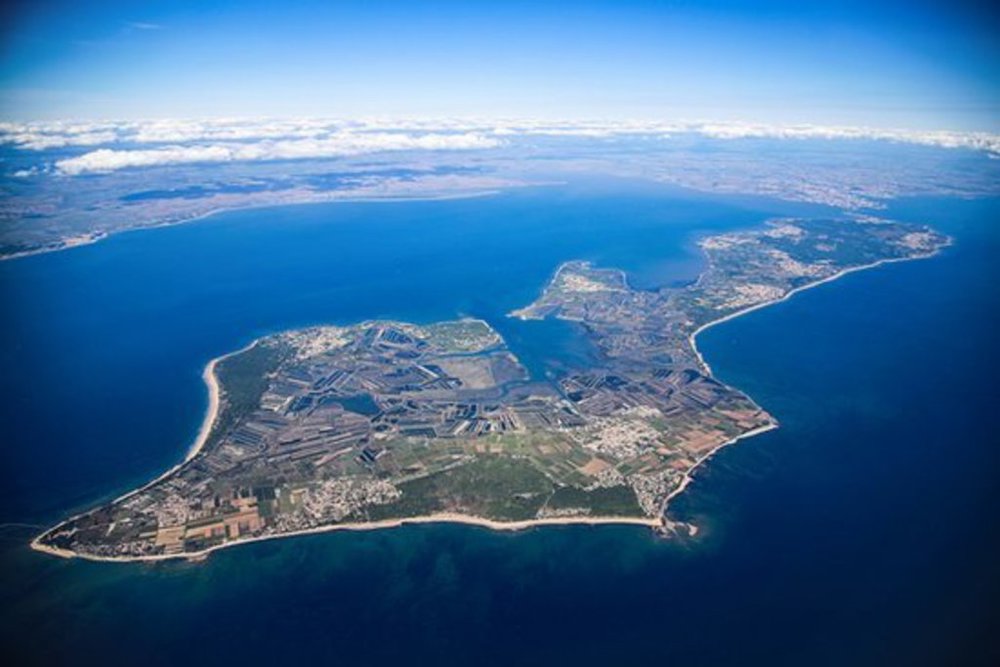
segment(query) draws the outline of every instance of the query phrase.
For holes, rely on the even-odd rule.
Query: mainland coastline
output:
[[[234,203],[220,206],[190,215],[184,215],[174,218],[167,217],[150,224],[141,224],[108,231],[87,232],[63,238],[38,247],[6,253],[0,253],[0,261],[9,261],[64,251],[95,244],[126,233],[146,231],[195,223],[220,214],[271,208],[328,204],[375,203],[393,203],[417,201],[445,201],[494,196],[500,193],[500,189],[491,188],[449,193],[430,193],[426,195],[406,194],[378,196],[372,195],[361,195],[300,200],[253,203]]]

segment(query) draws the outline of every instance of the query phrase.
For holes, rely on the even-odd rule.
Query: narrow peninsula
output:
[[[482,320],[467,319],[422,325],[385,321],[304,329],[267,336],[205,368],[212,402],[199,438],[185,461],[142,488],[48,529],[31,546],[52,554],[102,560],[150,560],[199,557],[218,548],[251,541],[324,530],[377,528],[417,522],[460,521],[506,530],[556,523],[626,523],[661,528],[668,502],[688,485],[693,471],[722,446],[775,427],[777,420],[745,394],[716,380],[695,346],[695,336],[707,327],[861,268],[931,256],[950,240],[926,227],[858,216],[838,219],[776,220],[759,229],[706,237],[699,243],[708,265],[695,284],[646,291],[631,287],[622,271],[575,260],[561,265],[536,301],[510,315],[527,320],[553,317],[578,322],[598,353],[591,368],[566,368],[551,377],[533,378],[494,328]]]

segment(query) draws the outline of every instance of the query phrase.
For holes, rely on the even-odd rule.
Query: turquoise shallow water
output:
[[[4,530],[1,634],[6,653],[36,662],[101,657],[107,664],[294,660],[518,664],[682,662],[688,664],[988,664],[996,656],[994,600],[1000,589],[996,568],[999,457],[988,417],[996,397],[997,253],[1000,249],[997,202],[914,200],[897,204],[894,215],[938,225],[958,242],[941,257],[859,273],[706,332],[699,343],[718,375],[747,391],[780,418],[783,428],[721,452],[673,510],[703,526],[703,538],[687,544],[659,540],[643,529],[570,527],[504,534],[460,526],[413,527],[367,534],[328,534],[224,550],[199,565],[115,566],[54,560],[25,550],[26,530]],[[268,331],[323,321],[346,322],[380,315],[424,322],[468,313],[494,321],[533,371],[586,358],[586,348],[571,327],[530,328],[503,320],[503,313],[532,299],[557,263],[577,256],[628,269],[634,281],[648,285],[690,279],[699,268],[690,243],[700,233],[752,225],[771,214],[796,212],[775,202],[717,198],[623,186],[523,192],[477,200],[284,208],[229,214],[204,223],[122,236],[92,247],[0,265],[5,317],[0,362],[4,407],[2,515],[9,521],[40,522],[129,486],[177,460],[196,429],[205,403],[199,376],[204,361]]]

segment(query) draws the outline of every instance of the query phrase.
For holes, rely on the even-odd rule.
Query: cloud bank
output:
[[[441,119],[427,120],[374,119],[338,120],[306,118],[276,119],[266,118],[147,120],[141,121],[0,123],[0,142],[21,151],[44,151],[92,148],[96,150],[55,160],[55,170],[67,176],[132,168],[205,163],[329,158],[387,151],[494,149],[511,140],[530,141],[532,137],[566,137],[597,140],[631,136],[666,140],[687,135],[723,141],[745,139],[818,140],[868,140],[976,150],[1000,157],[1000,135],[980,132],[926,131],[839,126],[781,125],[735,122],[623,121],[573,121]]]
[[[331,158],[389,151],[422,150],[426,151],[487,149],[499,146],[499,140],[474,133],[456,134],[431,134],[415,135],[392,133],[375,133],[361,134],[341,133],[320,139],[309,139],[181,146],[175,145],[152,149],[125,150],[99,149],[80,156],[56,161],[55,166],[58,171],[67,175],[112,171],[127,168],[190,164]]]

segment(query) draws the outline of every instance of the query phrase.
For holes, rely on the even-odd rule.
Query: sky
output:
[[[0,117],[7,120],[192,118],[201,117],[485,117],[559,119],[667,119],[806,123],[894,128],[1000,132],[1000,18],[983,3],[888,2],[684,1],[466,2],[278,2],[213,0],[129,1],[8,0],[0,13]]]

